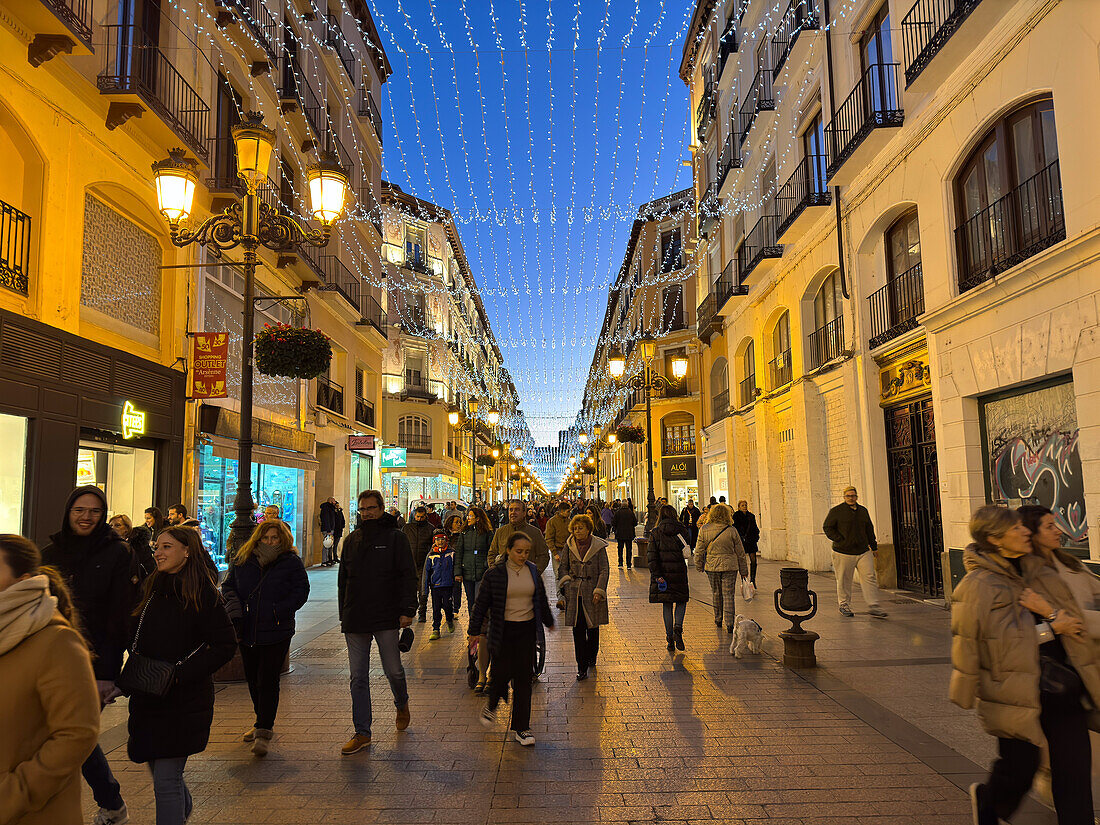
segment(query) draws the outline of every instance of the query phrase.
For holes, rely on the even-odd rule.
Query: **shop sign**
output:
[[[227,398],[228,333],[219,333],[195,333],[192,337],[192,376],[189,397],[194,398]]]
[[[665,481],[695,480],[697,476],[696,456],[686,456],[684,457],[670,457],[662,458],[662,476]]]
[[[348,449],[351,451],[373,451],[375,448],[375,435],[348,435]]]
[[[124,439],[129,439],[136,436],[142,436],[145,432],[146,413],[138,410],[134,407],[131,401],[127,400],[123,407],[121,421],[122,435]]]
[[[384,469],[407,468],[407,457],[406,448],[394,447],[386,447],[381,450],[381,457],[380,468]]]

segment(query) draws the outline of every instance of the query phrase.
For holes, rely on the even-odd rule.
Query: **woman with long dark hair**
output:
[[[456,585],[460,583],[465,591],[469,611],[472,615],[478,591],[485,572],[488,568],[488,557],[494,534],[487,512],[479,507],[471,507],[466,514],[466,524],[455,552],[454,565]],[[481,694],[486,690],[489,650],[484,627],[479,629],[479,643],[476,652],[478,680],[474,688],[476,693]]]
[[[52,825],[82,821],[80,768],[96,745],[100,722],[100,701],[87,645],[78,629],[79,621],[73,601],[60,574],[55,569],[41,566],[41,552],[29,541],[20,535],[0,534],[0,707],[5,708],[0,752],[0,822],[16,825]]]
[[[152,774],[156,808],[156,825],[183,825],[192,812],[192,800],[183,778],[187,758],[206,749],[213,716],[214,696],[213,673],[232,658],[236,645],[233,628],[207,564],[198,532],[185,527],[168,527],[157,536],[155,553],[157,571],[145,581],[144,597],[134,612],[135,632],[129,649],[146,657],[175,664],[174,681],[164,696],[133,692],[129,702],[129,757],[135,763],[147,763]]]
[[[690,535],[685,526],[681,524],[674,508],[668,504],[661,506],[657,514],[658,520],[650,534],[647,556],[651,580],[650,585],[649,602],[662,604],[668,652],[684,650],[683,625],[689,594],[687,568],[684,554],[690,547]]]
[[[269,750],[279,699],[281,673],[295,629],[295,614],[306,602],[310,588],[308,577],[289,528],[281,519],[260,524],[234,557],[222,587],[228,609],[234,622],[244,669],[255,714],[254,727],[243,736],[243,741],[252,743],[252,754],[264,757]]]
[[[448,549],[453,554],[453,558],[457,560],[458,554],[466,524],[466,520],[462,513],[456,513],[445,518],[443,527],[446,533]],[[462,601],[463,583],[456,578],[452,589],[452,610],[456,616],[460,609]],[[455,569],[456,577],[458,574],[457,564]]]

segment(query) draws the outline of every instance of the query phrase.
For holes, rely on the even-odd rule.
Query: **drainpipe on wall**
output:
[[[837,243],[838,249],[838,266],[843,297],[850,300],[846,276],[840,196],[840,186],[833,186],[833,199],[835,210]],[[830,123],[835,117],[835,92],[830,24],[829,0],[823,0],[824,33],[826,42],[827,72],[829,97]]]

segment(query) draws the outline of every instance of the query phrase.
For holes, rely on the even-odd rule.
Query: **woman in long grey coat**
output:
[[[562,624],[572,626],[578,670],[577,681],[587,679],[588,669],[596,666],[599,644],[599,626],[609,622],[606,592],[609,575],[609,561],[606,550],[607,541],[593,534],[593,522],[588,514],[579,514],[572,519],[569,526],[570,534],[563,551],[558,571],[558,592],[564,597],[566,606]]]

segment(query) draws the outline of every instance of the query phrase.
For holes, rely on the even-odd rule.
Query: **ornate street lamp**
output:
[[[209,218],[192,230],[183,226],[190,218],[197,179],[197,163],[187,158],[181,149],[171,150],[167,159],[152,164],[159,208],[169,224],[171,240],[178,248],[199,243],[218,256],[225,251],[242,246],[244,285],[241,365],[240,425],[234,518],[226,551],[235,551],[251,536],[254,507],[251,484],[253,403],[253,348],[255,313],[255,272],[258,260],[257,251],[261,246],[281,253],[303,246],[325,247],[329,242],[333,223],[342,216],[348,189],[347,175],[331,157],[311,166],[307,172],[311,215],[321,223],[321,230],[312,230],[260,200],[258,187],[267,180],[276,134],[263,125],[261,113],[249,112],[243,121],[232,129],[238,173],[247,188],[243,199]]]

